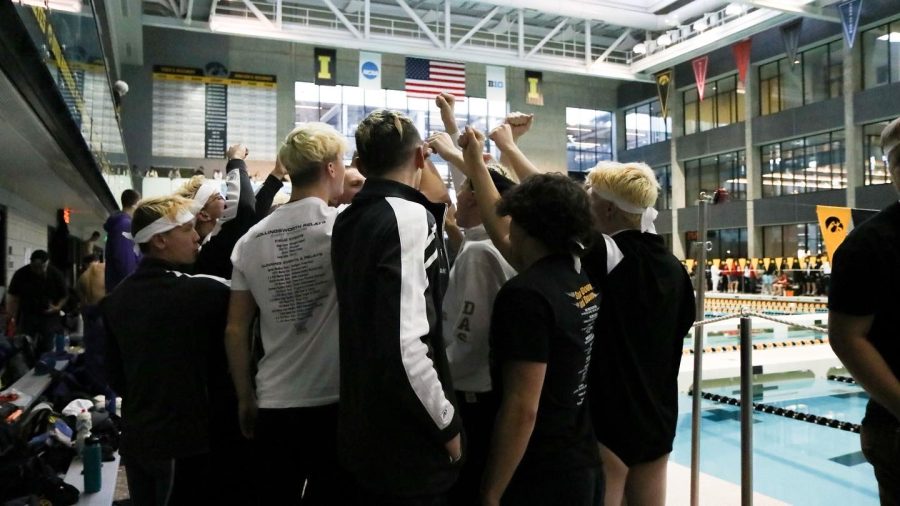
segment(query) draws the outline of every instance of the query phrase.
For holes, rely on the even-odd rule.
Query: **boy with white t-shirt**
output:
[[[338,211],[326,203],[343,193],[345,140],[335,129],[323,123],[301,124],[288,135],[277,156],[290,175],[292,184],[291,199],[249,230],[236,244],[231,259],[234,266],[226,341],[229,362],[238,397],[239,419],[244,436],[253,439],[258,452],[256,489],[261,504],[298,504],[303,494],[303,504],[327,504],[336,496],[336,439],[338,388],[338,307],[331,263],[331,233]],[[251,381],[250,325],[258,307],[264,354],[258,365],[255,391]]]

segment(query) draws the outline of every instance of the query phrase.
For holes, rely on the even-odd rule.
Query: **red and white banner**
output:
[[[692,65],[698,92],[699,100],[703,101],[704,95],[709,57],[707,56],[703,56],[692,61]]]
[[[738,79],[740,83],[745,83],[750,60],[751,48],[751,39],[746,39],[736,43],[732,46],[733,54],[735,59],[738,72]]]

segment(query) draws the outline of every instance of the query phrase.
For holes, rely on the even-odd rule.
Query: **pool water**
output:
[[[872,469],[860,451],[859,434],[766,413],[754,412],[754,466],[753,483],[755,491],[785,502],[798,505],[879,505],[877,484]],[[763,383],[761,395],[758,388],[756,401],[855,423],[860,424],[868,398],[859,386],[834,381],[809,379]],[[739,407],[703,400],[701,430],[701,471],[736,484],[740,485],[740,424]],[[677,431],[671,460],[679,464],[690,467],[691,397],[682,396]],[[738,397],[737,386],[704,390],[717,394]]]

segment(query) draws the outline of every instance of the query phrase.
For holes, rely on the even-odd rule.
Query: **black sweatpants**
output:
[[[336,435],[338,407],[336,403],[324,406],[299,408],[262,409],[258,411],[254,435],[258,484],[257,495],[260,504],[341,505],[337,462]]]
[[[495,420],[499,406],[499,396],[492,393],[480,393],[476,394],[457,391],[457,399],[466,437],[464,461],[457,481],[450,491],[449,502],[451,506],[470,506],[480,504],[480,487],[490,447],[490,442]]]
[[[604,492],[604,479],[601,467],[588,468],[552,470],[544,470],[535,473],[521,472],[517,471],[501,499],[501,506],[598,506],[603,504]]]
[[[209,454],[173,459],[142,459],[129,456],[124,460],[130,498],[134,506],[171,506],[203,504],[209,499],[210,489],[210,469]]]

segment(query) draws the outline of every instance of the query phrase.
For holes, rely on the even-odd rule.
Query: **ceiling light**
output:
[[[694,31],[701,32],[708,28],[708,26],[705,18],[701,18],[694,23],[693,26]]]
[[[726,16],[736,16],[742,14],[744,11],[744,6],[740,4],[735,3],[731,3],[726,6],[725,11]]]
[[[19,0],[21,4],[37,7],[46,8],[56,11],[63,11],[67,12],[80,13],[82,9],[82,0]]]
[[[636,54],[641,55],[646,54],[647,51],[646,44],[642,43],[638,43],[633,47],[632,51]]]
[[[512,26],[507,16],[508,15],[504,15],[495,26],[487,30],[490,33],[497,35],[507,33]]]
[[[877,37],[877,40],[890,42],[895,43],[900,43],[900,32],[889,32],[891,33]]]
[[[361,0],[351,0],[347,5],[344,10],[347,13],[356,13],[361,11],[364,6],[364,2]]]
[[[660,36],[657,40],[657,44],[662,47],[666,47],[672,43],[672,40],[670,36],[666,33]]]

